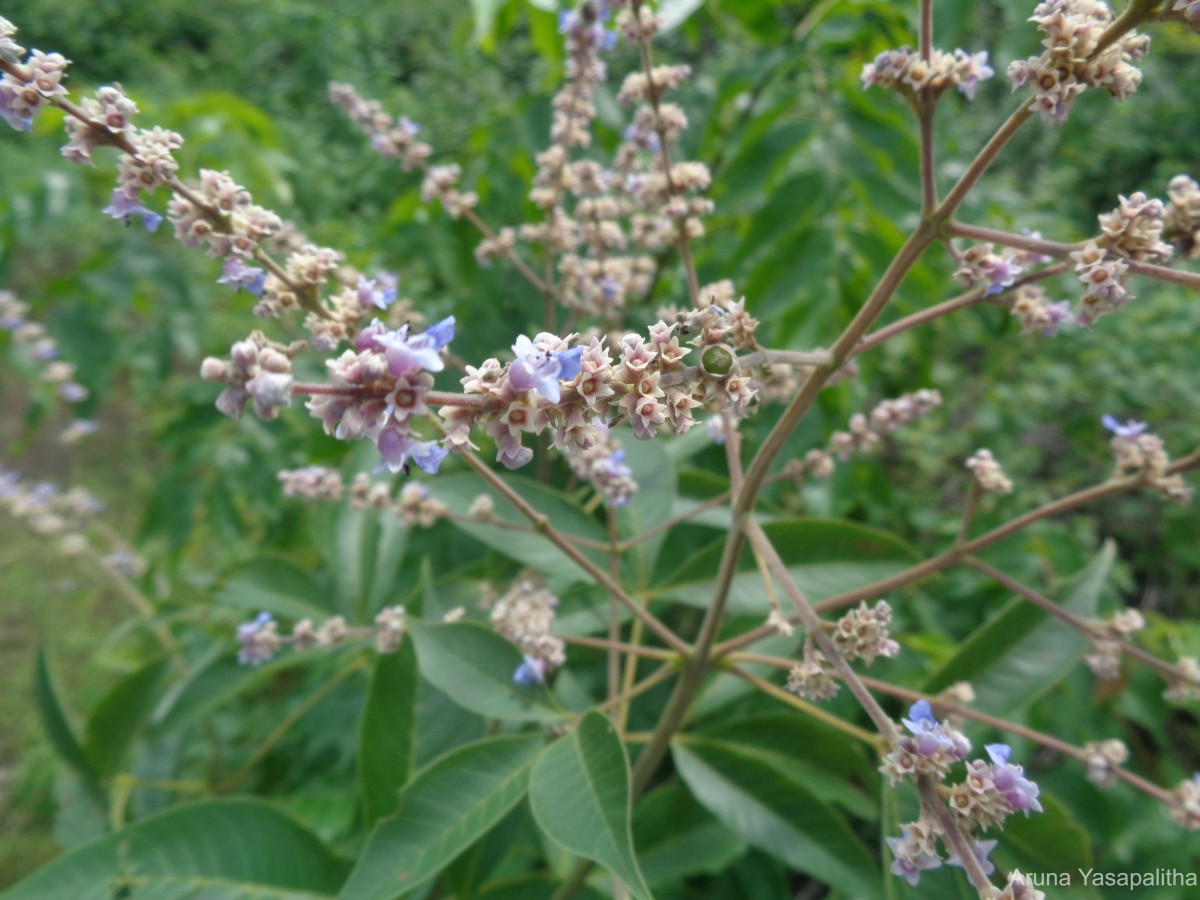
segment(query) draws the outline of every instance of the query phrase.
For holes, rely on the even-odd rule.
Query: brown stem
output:
[[[663,623],[623,590],[620,585],[575,547],[552,525],[546,515],[537,511],[481,460],[468,450],[460,450],[459,456],[529,520],[536,531],[553,544],[566,556],[573,561],[661,639],[677,652],[687,656],[691,648]]]
[[[943,838],[958,857],[970,881],[981,897],[991,896],[992,886],[973,851],[971,842],[962,832],[949,809],[936,790],[936,782],[929,776],[919,776],[917,783],[922,809],[931,813],[935,817],[943,832]]]
[[[868,731],[842,719],[770,682],[755,675],[738,666],[734,665],[729,669],[730,673],[750,684],[765,694],[804,712],[806,716],[826,724],[878,750],[882,750],[882,740],[879,734]],[[777,660],[752,654],[739,654],[733,659],[750,663],[765,663],[790,668],[794,663],[789,660]]]
[[[879,346],[897,335],[955,312],[983,302],[987,302],[1002,296],[998,294],[988,295],[984,288],[978,288],[919,311],[873,331],[865,337],[852,351],[853,358]],[[1068,268],[1065,264],[1057,263],[1018,278],[1009,290],[1028,284],[1044,280],[1061,273]]]
[[[882,709],[837,648],[827,633],[822,621],[793,580],[785,564],[757,522],[751,517],[747,523],[747,537],[765,560],[769,569],[784,592],[795,606],[798,619],[805,629],[808,637],[814,639],[822,651],[889,745],[894,745],[899,737],[893,721]]]
[[[1115,637],[1091,623],[1073,614],[1043,595],[975,557],[969,557],[963,560],[963,564],[975,569],[997,583],[1019,595],[1034,605],[1078,631],[1090,640],[1100,638],[1114,643],[1126,654],[1154,670],[1170,683],[1187,677],[1179,668],[1156,657],[1122,639]]]

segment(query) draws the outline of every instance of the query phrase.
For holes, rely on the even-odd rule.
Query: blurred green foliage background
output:
[[[561,75],[562,55],[551,2],[388,2],[43,0],[17,12],[22,44],[66,54],[75,91],[118,80],[140,104],[142,121],[182,132],[184,172],[225,167],[262,202],[360,267],[398,270],[402,292],[431,318],[453,312],[464,322],[453,349],[470,362],[492,354],[538,323],[542,302],[511,272],[474,265],[474,232],[421,206],[418,180],[377,156],[325,97],[328,80],[346,81],[421,124],[439,162],[461,162],[490,223],[517,223],[530,214],[525,192],[549,129],[549,99]],[[346,451],[297,410],[275,423],[229,422],[213,409],[215,390],[195,377],[204,354],[220,354],[248,329],[248,301],[215,284],[217,263],[99,214],[113,186],[108,158],[95,170],[72,167],[58,156],[61,116],[43,115],[32,136],[0,133],[0,285],[19,293],[79,367],[102,431],[70,453],[51,441],[60,412],[8,362],[0,362],[0,459],[31,476],[84,484],[108,503],[110,524],[137,540],[154,562],[144,586],[183,620],[218,636],[244,613],[212,603],[229,576],[266,554],[310,572],[329,572],[309,549],[330,516],[279,499],[275,469],[311,461],[340,464]],[[683,20],[660,41],[659,59],[688,62],[698,74],[681,99],[692,121],[683,152],[713,166],[717,211],[697,249],[702,282],[730,278],[761,320],[768,346],[807,349],[833,339],[896,251],[919,209],[914,121],[897,97],[860,91],[857,73],[880,50],[914,41],[916,4],[861,0],[822,4],[720,0],[662,4]],[[829,483],[774,489],[772,507],[878,525],[933,553],[953,537],[965,492],[962,459],[986,445],[1019,485],[1015,494],[983,509],[980,527],[1105,476],[1111,463],[1100,414],[1147,420],[1178,456],[1200,444],[1200,303],[1181,289],[1134,281],[1135,301],[1091,330],[1024,338],[1005,309],[980,307],[906,334],[860,361],[860,378],[827,391],[792,443],[798,455],[876,401],[925,386],[941,389],[947,403],[872,456],[841,467]],[[44,639],[63,676],[63,694],[82,710],[144,657],[140,639],[117,627],[124,617],[116,597],[60,565],[54,551],[6,524],[0,539],[0,679],[0,886],[100,827],[78,811],[41,735],[30,698],[35,646]],[[1084,239],[1121,192],[1162,196],[1173,174],[1197,174],[1199,35],[1157,27],[1141,90],[1125,105],[1090,91],[1063,128],[1031,123],[1005,153],[961,218],[1065,241]],[[1196,510],[1137,495],[1033,528],[988,558],[1018,579],[1049,584],[1081,568],[1110,536],[1121,553],[1103,605],[1137,605],[1151,620],[1147,646],[1165,656],[1200,651],[1200,558]],[[1074,742],[1122,735],[1146,776],[1169,785],[1200,764],[1196,709],[1168,709],[1143,671],[1108,696],[1079,671],[1029,712],[1030,721]],[[998,74],[970,104],[955,95],[939,109],[939,170],[945,186],[1014,105],[1002,70],[1037,49],[1027,1],[937,2],[937,45],[989,51]],[[354,811],[340,800],[353,754],[344,736],[362,692],[346,684],[274,752],[290,760],[286,778],[252,785],[260,793],[284,796],[325,836],[337,837]],[[1008,597],[970,572],[954,572],[896,599],[909,645],[937,662]],[[1079,776],[1047,771],[1048,783],[1124,866],[1173,861],[1179,844],[1135,798],[1092,790]],[[477,580],[510,576],[514,564],[442,525],[412,535],[400,596],[433,577],[447,605]],[[213,717],[216,745],[244,746],[256,717],[277,717],[329,674],[317,665],[289,672]],[[935,252],[908,278],[889,320],[955,295],[951,260]],[[680,481],[696,497],[720,491],[721,452],[709,447],[688,462]],[[686,291],[672,265],[629,323],[636,324]],[[622,126],[612,82],[599,96],[602,145],[615,146]],[[778,865],[756,857],[765,885],[783,877]],[[624,46],[609,61],[616,73],[634,62]],[[750,441],[769,427],[769,413],[748,424]],[[1054,299],[1072,296],[1069,278],[1051,288]],[[711,883],[712,897],[745,873]]]

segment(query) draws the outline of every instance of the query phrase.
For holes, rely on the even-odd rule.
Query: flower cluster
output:
[[[830,436],[827,452],[812,451],[805,457],[804,466],[806,472],[817,477],[825,477],[832,472],[832,455],[844,461],[855,453],[868,451],[878,445],[883,434],[891,433],[919,417],[924,416],[942,403],[941,393],[932,389],[923,389],[898,397],[881,401],[867,414],[857,413],[851,416],[847,431],[835,431]]]
[[[994,71],[988,64],[987,50],[972,54],[957,48],[951,54],[934,47],[927,60],[908,46],[880,53],[874,61],[865,65],[860,77],[864,88],[875,86],[895,90],[911,100],[920,94],[936,97],[951,88],[957,88],[967,99],[973,99],[978,83],[994,75]]]
[[[742,416],[757,391],[730,348],[724,344],[731,315],[724,307],[711,306],[684,316],[672,326],[660,321],[649,329],[649,341],[630,333],[619,341],[619,360],[615,365],[604,338],[594,337],[586,347],[567,347],[576,336],[561,337],[543,332],[532,339],[521,335],[512,348],[515,359],[505,366],[492,357],[478,367],[468,366],[462,382],[466,394],[485,396],[483,405],[444,406],[442,412],[449,447],[468,446],[472,428],[481,427],[496,441],[498,461],[512,469],[529,463],[533,452],[522,444],[522,436],[551,429],[553,445],[570,458],[592,447],[608,425],[622,420],[630,425],[636,438],[646,440],[666,429],[680,435],[696,424],[691,411],[706,404]],[[680,345],[678,335],[696,333],[690,343],[702,350],[699,369],[685,367],[682,358],[693,351]],[[620,468],[611,467],[606,476],[625,478]]]
[[[69,557],[92,555],[114,577],[125,579],[137,578],[146,572],[146,562],[107,529],[88,530],[94,518],[103,508],[102,504],[85,489],[77,487],[64,491],[50,482],[28,482],[16,472],[0,466],[0,510],[23,522],[39,537],[57,539],[60,552]],[[100,548],[92,542],[97,539],[107,547]]]
[[[1193,491],[1180,475],[1169,473],[1170,460],[1161,438],[1148,432],[1146,423],[1130,420],[1122,424],[1111,415],[1105,415],[1102,419],[1102,425],[1114,435],[1110,443],[1119,474],[1140,473],[1147,485],[1154,488],[1166,499],[1180,503],[1190,502]]]
[[[1129,640],[1132,635],[1145,627],[1145,622],[1140,612],[1134,609],[1124,609],[1114,613],[1108,620],[1094,622],[1087,636],[1091,645],[1090,652],[1084,656],[1085,662],[1094,674],[1102,680],[1112,680],[1119,676],[1122,643]]]
[[[945,801],[963,838],[967,840],[984,875],[993,872],[994,866],[988,857],[997,842],[977,838],[978,832],[993,826],[1001,826],[1007,817],[1016,812],[1041,811],[1038,786],[1026,777],[1022,766],[1010,763],[1011,748],[1004,744],[990,744],[985,748],[990,761],[976,759],[966,763],[966,776],[962,782],[950,785],[937,784],[937,792]],[[934,718],[928,700],[914,703],[903,722],[910,735],[900,737],[894,750],[886,756],[881,768],[893,785],[904,779],[928,778],[943,783],[953,764],[965,760],[972,746],[963,734]],[[901,838],[889,837],[887,841],[895,857],[891,871],[916,885],[922,871],[939,867],[943,862],[936,845],[938,836],[949,846],[942,829],[930,815],[924,813],[917,821],[903,825]],[[962,861],[955,852],[945,862],[950,865],[961,865]]]
[[[888,629],[892,619],[892,609],[886,601],[880,600],[870,609],[864,601],[858,607],[842,616],[831,628],[831,636],[835,646],[846,660],[861,659],[869,666],[877,656],[894,657],[899,653],[899,644],[889,636]]]
[[[1084,747],[1089,781],[1102,787],[1110,787],[1116,782],[1118,768],[1128,759],[1129,751],[1124,741],[1109,739],[1098,742],[1089,742]]]
[[[429,413],[423,398],[434,382],[430,373],[440,371],[445,367],[439,352],[454,338],[455,318],[449,317],[414,335],[407,324],[391,330],[378,319],[359,333],[353,350],[347,349],[338,358],[326,361],[332,382],[326,392],[313,394],[306,405],[312,415],[321,421],[326,432],[343,440],[370,440],[377,446],[383,467],[393,472],[406,471],[410,460],[428,473],[435,473],[448,452],[434,441],[421,441],[412,432],[412,420]]]
[[[35,533],[44,537],[58,537],[64,540],[63,549],[73,554],[82,549],[77,542],[83,539],[82,532],[91,518],[103,508],[101,503],[83,488],[75,487],[64,492],[50,482],[29,482],[13,471],[0,466],[0,509],[26,524]]]
[[[1014,88],[1028,84],[1035,92],[1034,107],[1048,124],[1059,124],[1066,120],[1078,95],[1088,88],[1101,88],[1120,100],[1127,99],[1141,82],[1141,72],[1131,62],[1146,55],[1149,48],[1149,37],[1130,30],[1098,52],[1101,37],[1115,21],[1115,15],[1103,0],[1046,0],[1036,8],[1030,19],[1045,36],[1042,42],[1044,49],[1040,56],[1012,62],[1007,71]]]
[[[329,85],[329,96],[331,101],[346,112],[352,120],[370,137],[372,146],[380,155],[399,159],[405,171],[423,167],[432,150],[428,144],[418,141],[419,126],[406,117],[400,117],[394,120],[385,111],[378,101],[362,99],[352,86],[336,82]]]
[[[1021,334],[1039,332],[1048,337],[1055,337],[1062,325],[1075,322],[1075,317],[1071,310],[1071,302],[1067,300],[1052,302],[1048,299],[1045,289],[1041,285],[1033,284],[1026,284],[1018,287],[1013,293],[1011,312],[1021,324]]]
[[[392,653],[398,649],[407,630],[407,613],[402,605],[383,608],[374,618],[373,626],[368,628],[353,628],[348,626],[343,616],[332,616],[318,627],[308,618],[296,622],[290,635],[281,634],[271,613],[261,612],[252,620],[238,626],[236,636],[239,645],[238,660],[239,664],[256,666],[270,661],[283,646],[291,646],[296,650],[330,647],[352,640],[371,638],[378,653]]]
[[[224,259],[222,275],[216,280],[259,297],[253,311],[261,317],[278,316],[282,311],[303,308],[309,311],[305,323],[317,347],[327,350],[352,337],[369,307],[387,304],[390,288],[382,281],[376,290],[364,289],[359,273],[343,265],[339,252],[310,243],[274,213],[254,203],[251,195],[225,172],[201,170],[198,179],[184,184],[177,180],[179,165],[174,155],[184,142],[178,134],[160,128],[142,129],[131,123],[137,108],[118,86],[103,86],[90,98],[86,98],[65,118],[68,141],[62,153],[73,162],[91,164],[93,149],[108,144],[119,148],[118,185],[105,212],[124,221],[140,216],[148,230],[156,230],[163,217],[143,204],[143,196],[163,186],[173,193],[167,209],[176,237],[187,247],[204,247],[211,255]],[[330,279],[343,283],[340,291],[322,301],[321,290]],[[267,248],[287,252],[283,264],[275,263]],[[56,98],[56,90],[44,95]]]
[[[551,131],[553,142],[564,147],[588,147],[591,142],[590,124],[596,113],[593,98],[593,90],[606,76],[604,63],[599,59],[599,52],[614,47],[617,35],[605,28],[604,23],[610,15],[610,2],[586,0],[574,10],[562,10],[559,14],[559,32],[565,35],[567,56],[564,86],[553,100],[554,118]]]
[[[1040,791],[1037,785],[1024,776],[1023,766],[1010,763],[1011,748],[1004,744],[992,744],[984,747],[991,761],[973,760],[967,764],[967,775],[963,782],[953,785],[949,790],[947,799],[949,807],[962,824],[987,828],[994,824],[1001,825],[1007,816],[1015,812],[1023,812],[1027,817],[1031,811],[1042,812],[1038,798]]]
[[[1174,0],[1171,9],[1174,12],[1180,12],[1187,21],[1192,22],[1195,29],[1195,23],[1200,22],[1200,0]]]
[[[1200,772],[1193,773],[1193,778],[1182,781],[1173,791],[1170,806],[1172,817],[1180,826],[1192,831],[1200,830]]]
[[[251,402],[256,415],[263,419],[273,419],[290,403],[293,380],[291,368],[294,356],[303,348],[303,344],[284,345],[271,341],[260,331],[255,331],[246,339],[235,343],[231,346],[229,362],[208,356],[200,367],[203,380],[223,383],[227,386],[218,397],[216,404],[219,411],[237,420],[244,412],[247,401]]]
[[[0,116],[15,130],[31,132],[33,120],[50,99],[66,95],[67,91],[61,84],[70,61],[57,53],[46,54],[38,50],[32,50],[22,64],[20,60],[25,51],[12,38],[18,29],[7,20],[0,16],[0,58],[11,66],[0,78]]]
[[[975,481],[979,489],[986,492],[1005,494],[1012,493],[1013,485],[1011,481],[1005,474],[999,463],[995,460],[989,449],[979,449],[965,463],[966,468],[972,471]]]
[[[966,285],[988,285],[984,293],[988,295],[999,293],[1013,285],[1017,276],[1023,272],[1023,268],[1018,259],[1018,251],[1005,247],[1000,253],[996,253],[992,243],[984,243],[969,247],[959,258],[959,266],[954,276]]]
[[[1177,703],[1194,702],[1200,699],[1200,663],[1195,657],[1183,656],[1178,659],[1175,666],[1176,674],[1169,679],[1169,686],[1162,696],[1169,702]]]
[[[934,719],[929,701],[921,700],[910,708],[909,717],[902,721],[912,736],[901,736],[895,748],[885,757],[881,770],[893,785],[903,780],[929,776],[939,782],[944,780],[952,765],[965,759],[971,748],[970,742],[962,733]]]
[[[60,351],[57,343],[44,326],[28,317],[29,307],[10,291],[0,289],[0,330],[10,332],[14,344],[24,349],[28,358],[39,370],[39,379],[53,388],[56,397],[64,403],[79,403],[88,397],[88,390],[76,380],[76,369],[73,364],[60,358]],[[76,419],[58,435],[61,442],[71,444],[97,429],[95,421]]]
[[[591,421],[596,430],[590,446],[571,454],[567,458],[573,472],[579,477],[589,482],[604,498],[608,506],[617,507],[626,505],[638,489],[638,485],[629,466],[624,462],[625,453],[611,435],[603,420],[598,417]]]
[[[834,698],[841,688],[831,664],[824,654],[806,641],[805,651],[801,660],[791,667],[785,689],[802,698],[818,702]]]
[[[1168,184],[1168,196],[1169,202],[1164,211],[1163,223],[1164,227],[1164,237],[1169,240],[1182,257],[1190,260],[1200,256],[1200,187],[1195,180],[1185,175],[1177,175]]]
[[[523,661],[514,674],[514,682],[523,684],[542,683],[547,675],[565,663],[565,647],[563,641],[551,633],[558,601],[557,597],[527,579],[515,583],[492,607],[490,620],[496,631],[513,641],[523,655]]]
[[[1146,194],[1139,191],[1127,197],[1119,195],[1119,206],[1110,212],[1099,216],[1101,234],[1098,243],[1120,257],[1156,263],[1167,263],[1173,255],[1173,247],[1163,240],[1165,206],[1161,200],[1148,198]]]
[[[1075,321],[1082,326],[1090,326],[1102,316],[1116,310],[1130,298],[1123,277],[1129,268],[1127,264],[1097,243],[1094,239],[1085,243],[1081,250],[1070,253],[1070,258],[1075,261],[1074,271],[1085,290],[1079,309],[1075,314]]]
[[[282,639],[278,633],[277,625],[270,613],[263,611],[254,619],[238,626],[236,635],[239,646],[238,662],[243,665],[260,665],[272,659],[280,647]]]
[[[373,482],[365,472],[357,474],[347,489],[338,470],[320,466],[309,466],[301,469],[279,471],[278,477],[282,485],[284,496],[316,500],[336,501],[348,496],[352,509],[388,509],[400,517],[404,524],[428,527],[448,514],[448,508],[444,503],[430,496],[424,485],[417,483],[406,484],[395,499],[391,495],[391,485],[385,482]]]

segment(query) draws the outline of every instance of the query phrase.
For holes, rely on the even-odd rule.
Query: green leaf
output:
[[[322,545],[331,549],[326,561],[334,573],[338,608],[355,621],[366,622],[389,600],[393,592],[395,579],[406,550],[408,530],[393,512],[371,508],[355,509],[347,499],[328,520]]]
[[[312,665],[314,650],[303,654],[287,654],[259,667],[239,665],[233,655],[221,655],[195,672],[172,691],[155,711],[152,726],[156,735],[163,735],[185,728],[234,697],[267,681],[281,672],[300,665]]]
[[[455,520],[457,527],[511,559],[540,573],[555,591],[581,581],[590,581],[590,576],[541,535],[514,533],[513,529],[479,522]],[[505,479],[521,496],[548,519],[561,533],[603,541],[608,540],[604,529],[575,503],[560,492],[520,476],[508,475]],[[501,496],[472,473],[439,477],[431,489],[431,495],[445,503],[456,515],[465,516],[475,498],[482,494],[489,496],[494,502],[496,520],[528,529],[530,523]],[[596,551],[584,550],[584,554],[602,568],[608,564]]]
[[[1043,791],[1038,798],[1043,807],[1043,813],[1010,816],[1004,823],[1004,834],[997,851],[997,856],[1011,859],[1012,863],[1008,868],[1016,868],[1025,872],[1069,872],[1086,871],[1093,867],[1093,850],[1088,830],[1074,819],[1064,805],[1053,796]]]
[[[878,581],[905,569],[917,559],[915,552],[906,544],[888,532],[848,522],[829,520],[804,519],[778,521],[765,524],[764,529],[786,564],[793,579],[812,602]],[[652,596],[674,599],[692,606],[707,608],[711,600],[725,540],[720,538],[689,558],[662,584],[651,589]],[[730,615],[755,614],[765,616],[768,609],[761,577],[751,554],[743,554],[739,572],[732,581],[728,602]]]
[[[109,900],[129,888],[138,896],[179,896],[332,897],[346,877],[348,865],[332,853],[318,838],[268,803],[245,799],[208,801],[176,808],[146,819],[53,860],[4,895],[5,900]]]
[[[685,788],[679,785],[669,785],[655,791],[642,799],[635,808],[632,830],[640,866],[648,884],[655,885],[702,873],[709,874],[719,872],[746,850],[744,842],[698,803]]]
[[[97,773],[103,778],[116,774],[128,750],[153,711],[170,664],[167,659],[160,659],[132,672],[110,689],[91,711],[86,725],[83,747],[85,754]]]
[[[48,739],[58,756],[78,772],[90,788],[96,789],[97,774],[74,732],[61,705],[50,673],[44,645],[39,645],[35,666],[35,696],[43,727]]]
[[[487,720],[477,713],[465,709],[422,677],[418,682],[417,705],[417,724],[414,768],[422,768],[439,757],[463,745],[483,738],[487,731]]]
[[[524,658],[512,643],[476,622],[430,623],[411,622],[410,630],[424,678],[464,708],[498,719],[521,721],[560,721],[564,716],[544,685],[517,685],[512,678]]]
[[[217,595],[218,603],[255,612],[265,611],[288,620],[312,619],[318,622],[330,617],[335,610],[328,590],[320,585],[310,574],[284,560],[264,557],[250,562],[227,581]]]
[[[661,23],[661,30],[665,31],[678,27],[698,9],[703,5],[704,0],[663,0],[658,6],[658,12]]]
[[[698,800],[720,819],[751,844],[860,900],[882,896],[880,876],[875,859],[839,814],[814,795],[797,778],[766,760],[753,748],[689,737],[675,740],[671,749],[677,770]]]
[[[493,33],[498,13],[505,0],[470,0],[470,4],[474,14],[475,25],[473,36],[475,42],[490,50],[495,44]]]
[[[418,678],[415,652],[409,642],[404,642],[396,652],[378,655],[365,701],[358,748],[358,783],[366,823],[369,827],[378,819],[395,811],[399,791],[408,780],[414,760]]]
[[[877,767],[865,753],[861,742],[824,723],[792,713],[776,712],[735,718],[702,730],[696,735],[711,745],[725,747],[751,756],[798,783],[823,803],[837,804],[859,818],[871,820],[877,816],[876,799],[866,795],[859,785],[874,782]]]
[[[1008,716],[1020,710],[1051,688],[1070,672],[1086,649],[1086,639],[1075,630],[1018,596],[963,641],[957,652],[930,677],[924,689],[927,693],[936,693],[959,681],[968,681],[974,686],[977,709],[999,716]],[[1095,617],[1100,593],[1115,558],[1115,546],[1109,541],[1085,568],[1072,578],[1062,595],[1060,607],[1083,618]]]
[[[358,862],[339,896],[348,900],[387,900],[421,885],[497,823],[526,794],[530,770],[544,741],[541,735],[512,735],[491,738],[456,750],[425,769],[400,793],[398,815],[381,822],[373,831]]]
[[[546,835],[566,849],[607,866],[635,897],[650,897],[650,892],[641,873],[633,846],[631,828],[629,767],[623,744],[614,731],[610,720],[599,712],[591,711],[580,720],[576,728],[546,749],[535,764],[530,781],[530,798],[533,814]]]

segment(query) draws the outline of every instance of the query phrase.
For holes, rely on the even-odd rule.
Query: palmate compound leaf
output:
[[[387,900],[416,887],[434,875],[492,827],[520,801],[527,791],[530,771],[544,742],[542,734],[497,736],[455,750],[423,770],[401,791],[397,815],[382,821],[371,834],[366,847],[340,895],[343,900]]]
[[[5,900],[104,900],[120,896],[214,896],[270,898],[333,897],[343,882],[349,866],[304,827],[272,805],[256,800],[209,800],[171,809],[87,844],[56,859],[2,895]]]
[[[851,829],[841,814],[820,800],[799,781],[762,756],[760,748],[723,741],[689,737],[674,740],[671,751],[678,772],[700,802],[750,844],[859,900],[871,900],[882,896],[882,881],[877,863],[866,846]]]
[[[631,828],[629,767],[624,747],[608,719],[599,712],[591,711],[582,717],[576,728],[553,744],[539,757],[531,776],[530,799],[534,817],[547,836],[568,850],[605,865],[635,898],[647,898],[651,895],[639,868],[633,846]]]

